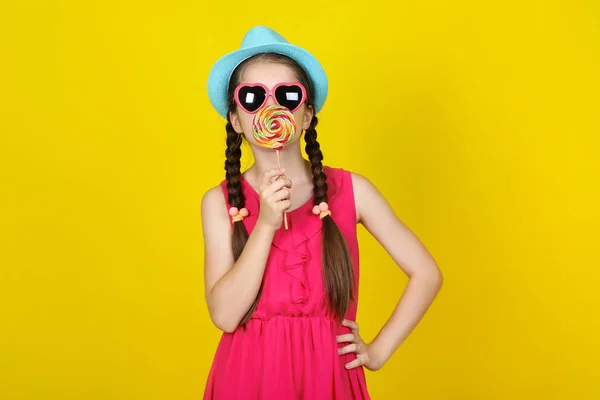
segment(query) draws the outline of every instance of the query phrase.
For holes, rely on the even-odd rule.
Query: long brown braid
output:
[[[228,121],[226,126],[227,136],[226,145],[227,143],[225,166],[228,196],[228,202],[231,207],[236,207],[240,209],[245,207],[245,199],[242,191],[241,176],[241,137],[234,129],[231,123]],[[233,248],[232,247],[234,258],[237,260],[241,254],[246,242],[248,238],[248,234],[244,224],[238,221],[234,224],[233,235],[234,233]]]
[[[322,258],[324,285],[330,309],[339,321],[343,319],[351,301],[355,300],[354,291],[355,286],[351,257],[346,243],[342,234],[331,216],[327,216],[322,219],[323,245]],[[227,136],[226,142],[227,146],[225,167],[228,193],[228,201],[231,207],[243,208],[245,204],[241,183],[241,146],[243,135],[238,134],[234,129],[229,118],[226,126]],[[306,152],[309,158],[313,175],[313,189],[315,205],[328,201],[327,190],[327,178],[323,170],[323,156],[317,138],[316,126],[318,122],[317,116],[313,116],[310,126],[305,132]],[[228,97],[230,108],[230,113],[236,111],[236,105],[233,98],[235,87],[239,84],[244,67],[254,60],[268,61],[285,64],[295,71],[299,82],[307,89],[307,97],[312,103],[312,90],[309,78],[301,66],[289,57],[273,53],[262,53],[244,61],[234,71],[229,82]],[[248,239],[248,233],[242,221],[234,222],[232,241],[232,249],[235,261],[239,258]],[[262,282],[256,298],[240,323],[243,327],[249,321],[257,306],[262,292]]]
[[[323,229],[323,240],[322,267],[326,293],[330,308],[341,321],[348,309],[350,302],[355,299],[354,292],[355,287],[354,274],[351,257],[346,243],[342,234],[332,217],[328,215],[322,219]],[[318,205],[322,202],[328,202],[327,189],[328,191],[327,178],[323,170],[323,155],[318,142],[316,127],[319,119],[315,115],[305,133],[305,139],[306,143],[305,150],[309,158],[313,175],[313,182],[314,204]]]
[[[228,202],[231,207],[236,207],[240,209],[245,207],[245,198],[242,190],[241,177],[241,157],[242,153],[241,149],[242,139],[242,135],[236,132],[229,119],[226,125],[227,138],[226,140],[227,148],[225,153],[226,157],[225,166],[227,184],[228,198]],[[234,260],[238,260],[245,246],[249,236],[246,228],[242,220],[234,222],[232,238],[232,249]],[[251,307],[243,318],[240,324],[245,325],[250,318],[257,306],[262,289],[262,283],[257,296]]]

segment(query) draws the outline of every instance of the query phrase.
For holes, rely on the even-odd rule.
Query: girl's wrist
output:
[[[372,359],[375,369],[381,368],[389,359],[391,355],[387,352],[381,342],[376,337],[373,341],[368,344],[369,350],[369,355]]]
[[[264,221],[259,217],[257,221],[256,225],[253,230],[254,231],[258,230],[258,231],[267,235],[269,235],[274,236],[277,229],[268,223]]]

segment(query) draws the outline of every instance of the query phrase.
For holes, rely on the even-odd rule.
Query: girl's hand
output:
[[[257,223],[264,224],[277,231],[281,226],[283,221],[283,212],[291,207],[290,195],[290,191],[292,184],[291,180],[283,176],[283,169],[270,169],[264,173],[259,187],[260,199],[260,211]]]
[[[338,349],[338,354],[343,355],[341,354],[356,353],[356,359],[346,364],[346,368],[350,369],[358,367],[362,365],[371,371],[375,371],[381,368],[383,364],[374,353],[372,348],[362,340],[359,334],[359,328],[356,322],[344,319],[342,324],[352,330],[352,333],[337,336],[337,343],[344,343],[346,342],[351,344]]]

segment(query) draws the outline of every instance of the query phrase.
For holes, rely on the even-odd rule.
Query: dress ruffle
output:
[[[314,235],[321,234],[322,228],[322,220],[311,212],[314,205],[314,196],[304,204],[287,215],[289,227],[288,231],[283,227],[278,230],[273,239],[273,246],[279,251],[285,253],[285,260],[283,266],[286,272],[294,278],[291,290],[292,303],[299,308],[306,304],[310,295],[310,289],[307,279],[307,264],[310,260],[312,256],[322,256],[320,255],[311,255],[307,243]],[[338,194],[338,189],[334,179],[328,179],[328,198],[330,203],[333,203]],[[329,170],[326,167],[325,174]]]

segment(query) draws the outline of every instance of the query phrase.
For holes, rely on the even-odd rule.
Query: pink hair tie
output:
[[[245,208],[239,209],[239,211],[237,207],[231,207],[229,210],[229,214],[232,218],[232,222],[242,221],[249,215],[249,211]]]
[[[321,216],[320,217],[320,219],[324,219],[323,218],[328,215],[331,215],[331,211],[330,211],[327,203],[322,201],[319,205],[315,205],[313,208],[313,214]]]

